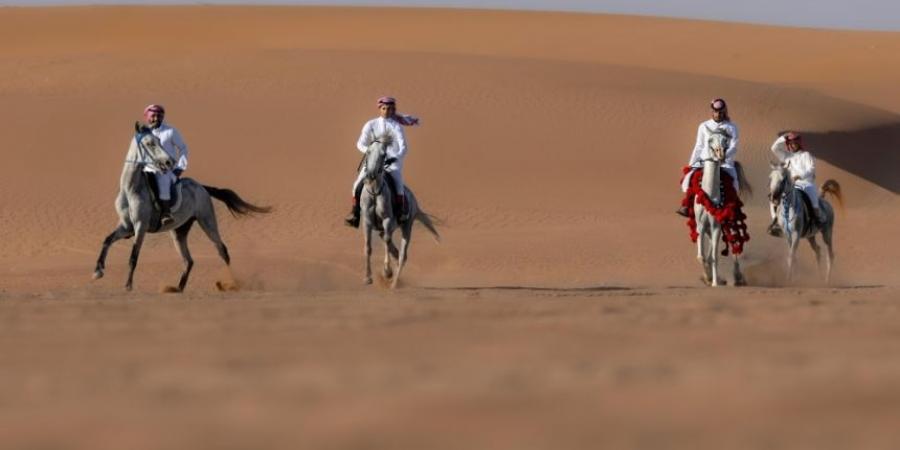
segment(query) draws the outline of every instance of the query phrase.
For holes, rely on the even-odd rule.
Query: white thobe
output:
[[[698,125],[696,142],[688,164],[692,169],[682,180],[682,191],[686,192],[689,186],[690,179],[695,170],[703,167],[703,160],[712,158],[712,153],[709,144],[710,132],[719,129],[723,130],[730,136],[729,145],[725,153],[725,159],[720,168],[725,171],[732,177],[735,189],[739,190],[739,184],[737,174],[734,166],[734,162],[738,148],[739,138],[738,127],[730,121],[715,122],[712,118]]]
[[[188,163],[188,148],[181,135],[175,128],[164,123],[158,127],[150,130],[159,140],[164,151],[171,157],[173,161],[177,161],[175,169],[183,171],[187,169]],[[178,180],[173,171],[162,171],[154,165],[144,165],[144,171],[154,173],[159,190],[159,198],[162,200],[171,200],[171,191],[172,185]]]
[[[402,173],[403,165],[408,150],[403,127],[400,123],[393,119],[380,117],[368,121],[363,127],[357,143],[357,149],[365,154],[370,144],[386,133],[392,135],[392,143],[386,148],[386,157],[395,159],[386,169],[394,179],[398,195],[403,195],[405,191]],[[358,186],[365,176],[364,168],[359,174],[352,187],[352,195],[355,195]]]
[[[819,194],[815,182],[815,158],[808,152],[803,150],[799,150],[795,152],[788,151],[785,137],[781,136],[774,143],[771,148],[772,152],[781,163],[785,165],[793,181],[795,187],[803,190],[809,198],[814,208],[819,208]]]

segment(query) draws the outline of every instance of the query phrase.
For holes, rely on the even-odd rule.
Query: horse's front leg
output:
[[[391,266],[391,249],[393,246],[392,240],[394,229],[393,220],[388,217],[383,220],[382,224],[384,232],[383,239],[385,246],[383,276],[385,279],[389,279],[394,275]]]
[[[706,230],[702,215],[697,213],[696,218],[696,232],[698,233],[697,242],[697,259],[702,264],[704,272],[702,280],[708,286],[711,282],[711,278],[709,262],[706,253],[706,247],[705,242],[706,238],[705,234]]]
[[[722,282],[718,275],[718,264],[719,250],[718,252],[719,241],[721,240],[722,232],[721,226],[712,223],[711,227],[709,247],[709,263],[711,267],[711,286],[718,287]]]
[[[371,267],[371,259],[372,247],[371,242],[373,227],[369,219],[365,217],[363,229],[364,239],[365,269],[365,273],[364,284],[372,284]]]
[[[796,253],[798,248],[799,242],[799,236],[793,233],[788,237],[789,246],[789,250],[787,260],[787,280],[789,283],[793,280],[794,266],[796,258]]]
[[[96,263],[95,270],[93,277],[95,279],[99,279],[103,277],[105,268],[105,264],[110,246],[115,242],[124,238],[128,238],[132,235],[131,231],[124,224],[120,224],[115,230],[104,239],[100,253]]]
[[[129,260],[129,272],[125,288],[128,292],[133,289],[133,277],[144,238],[146,234],[146,226],[142,223],[139,222],[135,224],[135,238],[131,254]]]
[[[413,219],[411,219],[400,226],[401,234],[401,245],[399,250],[398,265],[397,271],[391,286],[392,288],[396,288],[407,259],[408,251],[413,223]]]

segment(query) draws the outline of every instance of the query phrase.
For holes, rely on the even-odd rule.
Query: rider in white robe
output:
[[[187,169],[188,161],[188,148],[178,130],[164,122],[165,110],[161,105],[151,104],[145,108],[144,113],[145,120],[151,131],[160,141],[162,147],[173,161],[177,161],[176,166],[170,171],[163,171],[153,165],[144,165],[144,171],[154,173],[159,193],[159,203],[161,211],[161,223],[165,226],[174,220],[171,214],[171,191],[179,176]]]
[[[739,142],[739,134],[737,126],[730,120],[726,102],[721,99],[715,99],[710,104],[712,118],[703,122],[698,126],[697,137],[688,165],[691,169],[682,180],[682,191],[687,193],[691,178],[695,171],[703,168],[703,160],[712,158],[712,152],[709,146],[709,140],[711,132],[717,130],[722,130],[730,137],[729,146],[726,150],[724,162],[719,167],[731,176],[736,192],[739,188],[738,176],[734,164]],[[681,216],[689,217],[690,213],[689,208],[683,206],[677,211]]]
[[[395,201],[402,207],[398,217],[401,222],[408,220],[408,202],[406,198],[402,172],[405,158],[408,152],[407,143],[403,126],[418,125],[418,119],[412,116],[397,114],[396,109],[396,100],[391,97],[381,97],[377,103],[379,108],[380,116],[367,122],[363,127],[356,146],[359,151],[365,154],[369,146],[380,136],[388,132],[392,137],[392,143],[386,148],[386,171],[392,176],[396,190],[395,195]],[[365,176],[365,168],[362,167],[352,187],[352,211],[345,219],[347,226],[358,227],[360,219],[360,212],[359,201],[363,180]]]
[[[797,133],[790,132],[781,136],[773,143],[771,150],[778,160],[786,167],[795,187],[804,191],[808,197],[814,209],[814,217],[820,224],[826,221],[824,214],[820,207],[819,194],[815,181],[815,158],[807,151],[803,149],[801,136]],[[775,204],[770,204],[770,211],[774,224],[776,219],[775,210]]]

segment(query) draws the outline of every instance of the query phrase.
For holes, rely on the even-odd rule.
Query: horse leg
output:
[[[807,239],[811,247],[815,253],[817,263],[817,267],[820,274],[821,274],[821,264],[822,266],[821,250],[817,242],[814,234],[807,238]]]
[[[741,271],[739,259],[739,255],[733,253],[733,259],[734,261],[733,266],[733,270],[734,286],[746,286],[747,283]]]
[[[125,225],[119,225],[115,230],[104,239],[99,257],[98,258],[93,276],[94,279],[99,279],[103,277],[105,268],[105,264],[110,246],[115,242],[124,238],[129,238],[132,234]]]
[[[212,214],[197,218],[197,220],[201,228],[216,248],[219,255],[226,264],[230,266],[230,257],[228,250],[221,237],[218,230],[217,223],[214,213]]]
[[[716,225],[712,225],[711,229],[709,247],[709,257],[711,269],[711,285],[717,288],[720,284],[724,284],[718,275],[718,258],[719,254],[718,249],[718,245],[721,238],[721,227]]]
[[[787,281],[790,282],[793,280],[794,265],[796,257],[796,253],[799,243],[799,237],[792,233],[789,237],[789,249],[787,261],[788,269],[787,277]]]
[[[144,238],[146,234],[145,226],[141,223],[135,224],[135,238],[129,261],[129,272],[125,288],[128,292],[133,289],[133,277]]]
[[[390,248],[394,245],[392,241],[393,233],[393,221],[389,218],[383,219],[383,229],[384,231],[383,238],[385,245],[385,252],[384,261],[383,276],[385,279],[389,279],[394,275],[391,266],[391,253]]]
[[[396,288],[402,271],[406,263],[411,236],[412,227],[414,223],[412,215],[410,219],[401,226],[401,240],[400,253],[398,259],[398,266],[396,274],[392,283],[392,288]]]
[[[706,285],[710,285],[710,268],[705,253],[705,249],[704,240],[706,239],[705,232],[705,228],[703,224],[702,216],[698,217],[696,219],[696,232],[698,233],[697,244],[697,259],[703,265],[704,273],[702,280]]]
[[[194,263],[189,251],[188,244],[188,234],[195,220],[191,219],[180,227],[172,231],[172,235],[178,250],[183,260],[185,268],[182,274],[177,288],[177,292],[183,292]]]
[[[832,230],[831,224],[827,224],[822,230],[823,240],[827,248],[826,259],[826,284],[830,284],[832,269],[834,258],[832,236]]]
[[[371,263],[372,246],[371,243],[373,227],[368,219],[365,219],[365,224],[363,228],[364,240],[364,250],[366,263],[365,264],[365,273],[364,284],[372,284]]]

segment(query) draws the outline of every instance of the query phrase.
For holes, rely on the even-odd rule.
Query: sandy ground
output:
[[[900,416],[897,241],[900,156],[900,33],[824,31],[616,16],[470,11],[206,6],[202,7],[0,8],[0,131],[4,172],[0,184],[0,448],[598,448],[898,448],[896,417]],[[219,208],[221,230],[235,261],[229,273],[199,232],[190,239],[197,265],[185,295],[158,294],[182,269],[168,236],[151,236],[144,247],[133,294],[122,293],[129,244],[113,247],[106,279],[89,280],[100,242],[115,225],[113,201],[126,145],[144,104],[162,102],[193,150],[188,175],[276,208],[272,215],[236,221]],[[439,245],[417,228],[402,291],[362,286],[362,237],[341,225],[359,155],[353,147],[362,123],[375,115],[374,99],[386,93],[399,97],[401,110],[422,116],[423,126],[410,130],[406,177],[426,210],[441,219]],[[710,98],[725,96],[743,135],[740,154],[757,194],[746,200],[752,239],[743,260],[751,288],[702,289],[685,223],[672,213],[679,201],[678,178]],[[768,148],[778,130],[801,129],[818,160],[819,180],[838,179],[847,201],[837,218],[835,282],[824,287],[808,247],[801,251],[799,280],[790,287],[783,282],[784,242],[764,235]],[[236,281],[239,292],[216,292],[218,280]]]

